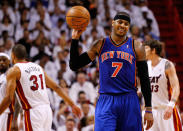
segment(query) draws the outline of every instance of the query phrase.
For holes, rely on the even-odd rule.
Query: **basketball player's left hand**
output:
[[[75,105],[72,106],[72,111],[74,114],[75,115],[79,118],[81,117],[81,112],[80,108]]]
[[[165,110],[164,117],[165,120],[168,120],[171,116],[173,112],[173,108],[171,106],[167,106]]]
[[[153,124],[154,120],[153,118],[153,114],[151,113],[149,113],[145,112],[144,119],[144,126],[145,124],[146,126],[146,130],[147,130],[151,128]],[[146,124],[147,124],[148,125],[146,125]]]

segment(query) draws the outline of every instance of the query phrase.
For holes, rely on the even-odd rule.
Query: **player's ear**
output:
[[[156,51],[154,47],[152,50],[153,55],[154,54],[156,54]]]
[[[112,20],[112,26],[114,26],[114,22],[116,21]]]

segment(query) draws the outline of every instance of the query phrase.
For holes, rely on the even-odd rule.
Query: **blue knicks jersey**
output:
[[[105,38],[105,39],[100,52],[99,57],[99,67],[100,73],[99,71],[100,86],[99,93],[127,93],[136,91],[136,58],[135,53],[133,47],[133,42],[132,38],[128,38],[125,42],[119,45],[116,45],[112,40],[110,37]]]

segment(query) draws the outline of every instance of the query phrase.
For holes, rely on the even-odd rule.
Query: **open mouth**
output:
[[[120,33],[124,33],[126,31],[122,28],[118,28],[118,30]]]

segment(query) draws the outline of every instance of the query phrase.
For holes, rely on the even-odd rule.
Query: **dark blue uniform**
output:
[[[141,123],[141,119],[140,106],[137,95],[136,90],[136,58],[135,53],[133,47],[133,42],[132,38],[129,38],[124,42],[118,45],[115,44],[110,37],[106,37],[104,41],[99,56],[99,70],[100,86],[99,91],[100,95],[96,106],[95,117],[95,131],[142,131]]]

